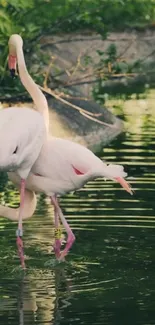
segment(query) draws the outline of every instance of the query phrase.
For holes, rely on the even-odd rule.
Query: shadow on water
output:
[[[130,196],[117,184],[110,181],[97,180],[88,184],[84,189],[61,198],[61,206],[76,236],[77,240],[65,263],[49,267],[47,263],[50,259],[54,261],[54,255],[50,253],[53,240],[53,211],[47,199],[42,195],[38,197],[38,205],[34,216],[24,223],[24,234],[25,252],[27,256],[27,270],[24,274],[18,267],[19,263],[16,253],[15,238],[16,224],[2,218],[0,220],[0,324],[10,325],[59,324],[98,324],[103,325],[154,324],[155,316],[154,301],[155,289],[155,279],[154,275],[155,263],[155,242],[154,238],[155,224],[155,166],[155,113],[152,99],[136,101],[130,99],[114,112],[123,117],[127,123],[128,131],[122,135],[114,142],[100,153],[101,157],[109,162],[123,164],[129,175],[131,183],[135,191],[134,196]],[[1,203],[17,206],[19,202],[18,193],[2,174],[1,181]]]

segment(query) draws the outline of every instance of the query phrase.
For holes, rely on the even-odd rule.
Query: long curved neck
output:
[[[27,190],[25,192],[25,198],[24,203],[22,219],[26,219],[31,218],[36,208],[36,206],[37,202],[35,193]],[[0,205],[0,217],[3,217],[9,219],[13,221],[18,221],[19,208],[13,208],[5,206]]]
[[[26,66],[24,56],[22,47],[17,45],[16,48],[17,59],[19,72],[20,78],[22,83],[31,96],[33,100],[37,110],[43,115],[45,121],[47,132],[49,131],[49,114],[47,101],[44,95],[36,84],[31,77],[28,72]]]
[[[19,208],[12,208],[5,206],[0,205],[0,217],[3,217],[11,220],[16,221],[18,220],[18,216]]]

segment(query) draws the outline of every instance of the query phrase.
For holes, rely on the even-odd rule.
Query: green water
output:
[[[46,266],[49,261],[54,261],[54,256],[51,252],[51,246],[53,242],[53,211],[47,199],[43,196],[38,197],[38,205],[34,216],[24,223],[24,234],[25,252],[27,256],[27,270],[24,275],[19,269],[19,263],[16,252],[15,237],[16,223],[0,218],[0,324],[7,325],[59,324],[72,325],[92,324],[99,325],[126,325],[141,324],[146,325],[155,324],[155,204],[155,115],[152,100],[140,101],[130,101],[114,111],[125,120],[128,130],[109,146],[100,152],[100,156],[110,162],[123,164],[131,177],[130,181],[135,190],[134,196],[130,196],[117,184],[110,181],[97,180],[88,184],[84,189],[61,198],[61,206],[76,236],[76,241],[64,264],[53,266]],[[12,185],[7,183],[5,179],[1,179],[1,203],[10,203],[16,206],[19,201],[18,193],[14,189]]]

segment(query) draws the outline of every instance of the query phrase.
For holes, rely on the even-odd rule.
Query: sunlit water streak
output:
[[[99,153],[100,157],[108,162],[123,164],[128,173],[130,182],[135,191],[133,196],[128,195],[117,183],[108,180],[104,182],[101,178],[90,182],[83,189],[65,196],[60,199],[61,206],[75,234],[77,239],[65,263],[59,264],[55,262],[53,253],[51,254],[54,233],[53,228],[53,211],[48,200],[42,195],[38,197],[38,205],[35,215],[24,224],[25,233],[24,238],[28,269],[24,275],[20,270],[15,245],[15,236],[16,224],[0,218],[0,324],[4,325],[63,324],[69,325],[96,324],[103,325],[154,324],[155,320],[154,300],[155,292],[154,272],[155,266],[155,166],[155,114],[152,101],[146,100],[144,110],[144,103],[137,101],[128,101],[121,107],[113,110],[125,120],[128,130],[109,146]],[[1,177],[1,202],[17,206],[19,202],[18,192],[14,190],[13,186]]]

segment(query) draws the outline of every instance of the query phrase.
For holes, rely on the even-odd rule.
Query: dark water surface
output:
[[[155,324],[155,114],[153,110],[153,100],[141,101],[129,101],[121,108],[115,109],[115,113],[121,115],[127,123],[128,131],[101,152],[100,156],[110,162],[123,164],[129,174],[131,183],[135,190],[134,196],[130,196],[117,184],[110,181],[97,180],[88,184],[84,189],[61,198],[61,206],[75,234],[77,239],[65,263],[57,266],[46,266],[46,262],[54,260],[54,256],[51,252],[51,245],[53,241],[53,211],[47,199],[43,196],[38,196],[38,205],[35,215],[29,220],[24,223],[24,234],[25,252],[27,256],[27,271],[23,274],[18,267],[19,263],[16,252],[15,237],[16,223],[0,218],[0,325],[62,324],[71,325],[93,324],[98,325],[112,325]],[[15,206],[19,201],[19,196],[11,184],[6,183],[5,179],[1,179],[1,203],[10,203]]]

